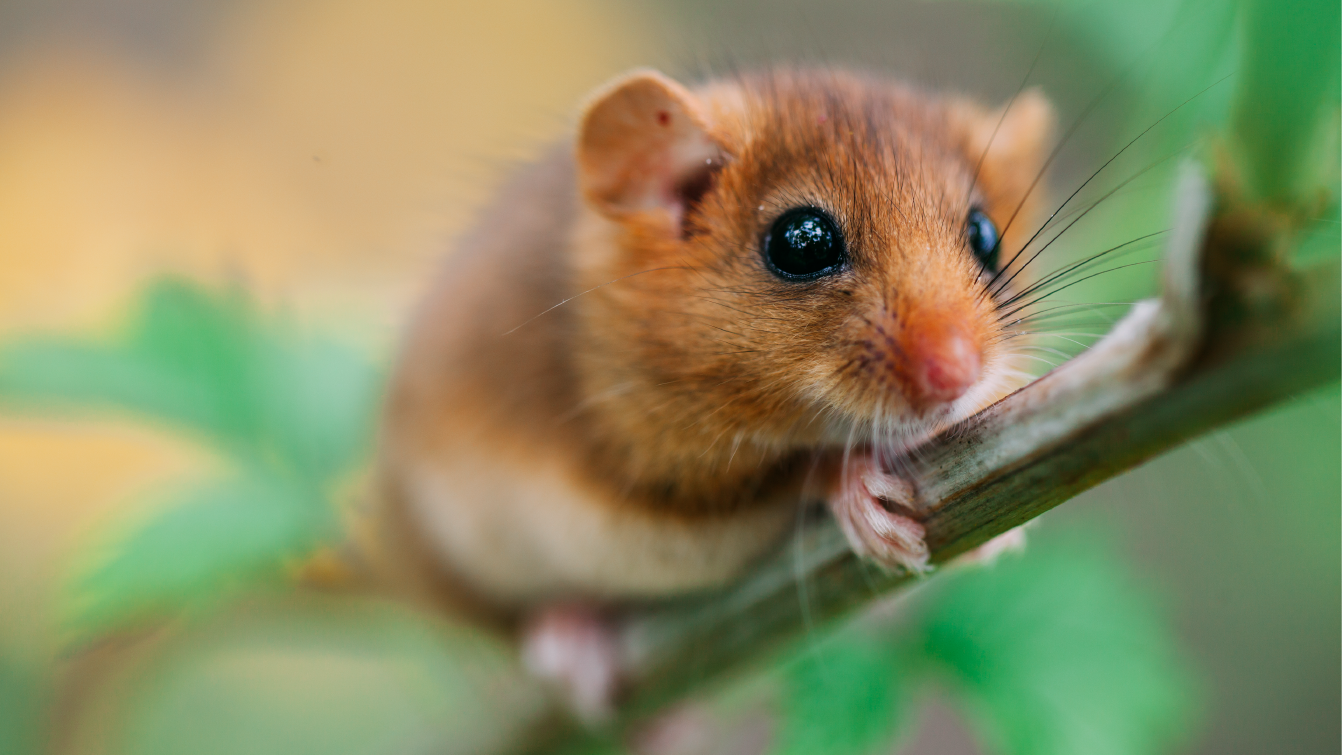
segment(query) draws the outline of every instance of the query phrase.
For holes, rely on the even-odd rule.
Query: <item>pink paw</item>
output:
[[[831,510],[855,552],[887,568],[901,568],[914,574],[929,571],[929,551],[924,540],[925,530],[921,524],[912,518],[890,511],[884,501],[906,506],[912,499],[912,491],[903,480],[885,472],[871,455],[847,459],[841,475],[837,492],[830,500]]]
[[[618,648],[613,627],[608,619],[589,606],[581,604],[556,604],[542,609],[531,618],[524,630],[522,641],[522,660],[527,669],[536,677],[556,687],[574,715],[588,725],[595,726],[608,722],[613,716],[620,679]]]

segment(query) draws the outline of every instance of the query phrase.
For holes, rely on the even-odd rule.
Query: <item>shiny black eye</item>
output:
[[[993,271],[997,269],[1000,236],[997,228],[990,218],[980,210],[974,209],[969,214],[967,220],[967,230],[968,242],[971,250],[986,270]]]
[[[844,246],[839,229],[826,213],[816,208],[796,208],[785,213],[775,222],[764,240],[764,255],[769,268],[779,277],[789,281],[811,280],[837,272],[846,258]]]

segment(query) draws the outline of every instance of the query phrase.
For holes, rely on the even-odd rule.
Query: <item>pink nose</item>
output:
[[[913,404],[925,407],[948,403],[962,396],[981,377],[982,363],[980,349],[962,328],[941,318],[921,318],[915,327],[906,329],[901,342],[906,361],[906,389]]]

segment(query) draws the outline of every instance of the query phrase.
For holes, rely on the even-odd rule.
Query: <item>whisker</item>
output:
[[[1020,292],[1002,302],[999,306],[1004,307],[1047,286],[1065,279],[1070,275],[1079,272],[1087,266],[1119,250],[1169,232],[1170,228],[1144,235],[1102,251],[1088,258],[1073,264],[1027,287]],[[1137,251],[1136,247],[1128,251]]]
[[[981,173],[984,162],[1007,116],[1027,84],[1041,58],[1053,31],[1061,6],[1061,2],[1056,2],[1054,6],[1053,12],[1039,48],[1024,77],[1004,108],[977,162],[966,194],[963,203],[967,204]]]
[[[1001,294],[1020,273],[1082,219],[1128,184],[1171,158],[1184,152],[1190,145],[1186,145],[1146,166],[1118,184],[1096,201],[1085,208],[1060,231],[1040,248],[1005,281],[996,287],[992,294],[996,296]],[[1010,266],[1042,233],[1052,220],[1052,216],[1021,248],[1006,267]],[[1054,216],[1071,200],[1070,196],[1055,212]],[[1115,155],[1099,169],[1102,170],[1119,155]],[[1099,174],[1098,170],[1087,179],[1087,183]],[[1122,148],[1125,150],[1133,144],[1135,140]],[[1084,182],[1078,190],[1085,187]]]
[[[1091,100],[1072,124],[1045,161],[1001,231],[996,245],[993,250],[994,255],[999,251],[1002,241],[1027,201],[1037,187],[1040,181],[1065,146],[1089,117],[1092,112],[1127,75],[1141,58],[1134,60],[1131,65],[1112,80],[1096,97]],[[993,275],[985,288],[991,288],[1006,267]]]
[[[1073,356],[1060,350],[1048,347],[1036,346],[1023,346],[1018,348],[1022,350],[1034,350],[1054,354],[1066,360],[1070,359]]]
[[[1166,189],[1166,183],[1151,183],[1153,184],[1126,187],[1114,193],[1114,198],[1121,198],[1140,193]],[[1056,227],[1085,211],[1090,205],[1074,207],[1060,214],[1054,219],[1045,223],[1046,228]]]
[[[1045,222],[1045,225],[1064,208],[1068,205],[1075,196],[1120,156],[1153,129],[1191,102],[1225,81],[1234,73],[1225,76],[1196,93],[1162,116],[1137,135],[1106,161],[1073,191]],[[988,285],[991,287],[998,277],[1006,271],[1024,251],[1043,231],[1042,226],[993,278]],[[1025,203],[1023,199],[1012,216],[1012,222]],[[1010,220],[998,240],[999,247],[1007,229],[1011,224]],[[1025,198],[1027,198],[1039,180],[1037,176]],[[1056,150],[1050,157],[1050,163],[1057,154]]]
[[[1051,368],[1056,369],[1059,365],[1041,357],[1021,353],[1017,352],[1013,352],[1013,356],[1018,357],[1035,360],[1041,362],[1050,366]]]
[[[1063,304],[1045,309],[1032,314],[1021,317],[1003,327],[1008,329],[1027,324],[1036,324],[1043,321],[1079,315],[1094,315],[1106,317],[1105,327],[1112,326],[1115,320],[1098,309],[1102,307],[1130,306],[1136,302],[1130,301],[1112,302]]]
[[[1132,267],[1161,262],[1157,259],[1155,260],[1146,260],[1119,266],[1092,274],[1077,280],[1072,281],[1052,291],[1046,292],[1037,298],[1017,307],[1012,313],[1019,312],[1039,302],[1044,300],[1048,297],[1070,287],[1099,276]]]
[[[1070,332],[1044,331],[1023,331],[1009,334],[997,340],[999,341],[1022,336],[1049,337],[1057,337],[1067,340],[1071,337],[1093,338],[1097,339],[1103,337],[1106,333]]]

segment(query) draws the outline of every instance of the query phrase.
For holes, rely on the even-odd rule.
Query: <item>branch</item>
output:
[[[918,449],[907,460],[907,476],[916,491],[912,508],[924,525],[933,564],[945,562],[1033,518],[1085,490],[1213,428],[1338,379],[1341,342],[1338,259],[1304,271],[1292,271],[1285,260],[1294,225],[1282,214],[1223,200],[1213,212],[1210,188],[1197,170],[1186,165],[1180,185],[1175,228],[1167,253],[1162,297],[1136,304],[1105,338],[1088,351]],[[738,585],[724,592],[645,607],[627,618],[621,629],[622,650],[631,685],[620,718],[628,722],[755,664],[805,632],[848,615],[914,577],[880,571],[854,557],[831,519],[807,523],[793,549],[779,554]]]

